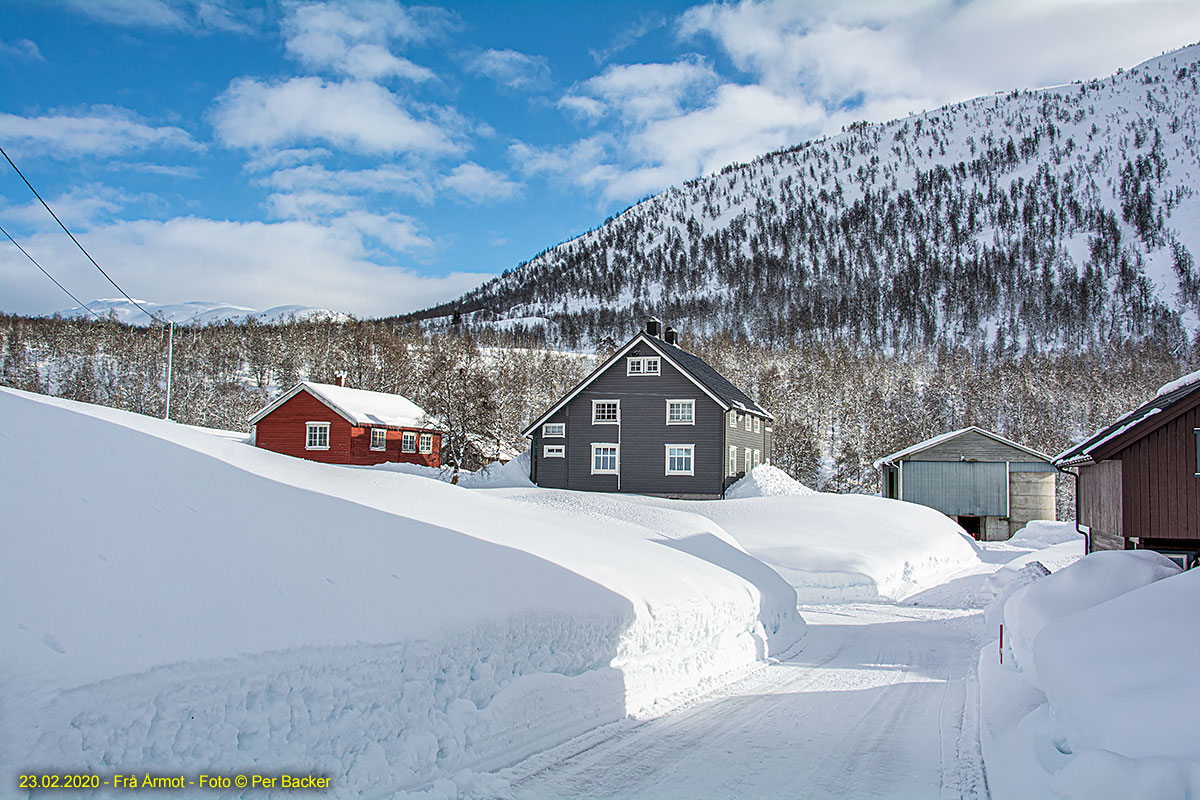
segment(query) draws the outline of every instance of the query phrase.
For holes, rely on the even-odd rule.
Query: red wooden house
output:
[[[280,453],[326,463],[369,465],[387,462],[403,462],[439,467],[442,435],[422,409],[403,396],[303,381],[250,418],[256,446]]]
[[[1195,373],[1161,388],[1157,396],[1056,458],[1055,466],[1076,476],[1077,525],[1087,537],[1087,552],[1109,549],[1154,549],[1177,561],[1185,570],[1200,563],[1200,373]]]

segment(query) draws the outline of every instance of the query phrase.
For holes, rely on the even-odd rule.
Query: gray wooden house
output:
[[[1109,549],[1155,549],[1188,569],[1200,563],[1200,372],[1163,387],[1155,397],[1055,458],[1055,465],[1076,477],[1076,525],[1087,538],[1087,552]]]
[[[881,472],[882,496],[929,506],[953,518],[977,539],[989,541],[1006,540],[1032,519],[1056,519],[1055,488],[1056,471],[1049,456],[977,427],[970,427],[940,435],[879,459],[873,463]]]
[[[771,415],[704,361],[679,347],[677,333],[651,318],[648,325],[522,432],[532,439],[531,480],[542,487],[592,491],[636,493],[681,498],[708,499],[722,497],[725,488],[755,466],[770,461],[772,441]]]

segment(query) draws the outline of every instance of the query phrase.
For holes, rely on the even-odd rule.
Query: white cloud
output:
[[[460,132],[415,117],[403,107],[399,97],[378,84],[358,81],[327,82],[315,77],[301,77],[275,83],[268,83],[246,78],[236,79],[217,99],[211,115],[217,137],[226,145],[250,149],[268,148],[319,141],[350,151],[379,154],[415,151],[430,153],[452,153],[462,149]]]
[[[190,30],[214,30],[249,33],[257,24],[262,12],[219,0],[180,0],[172,3],[167,0],[58,0],[62,5],[75,12],[105,23],[126,27]]]
[[[584,81],[573,94],[563,99],[570,105],[586,98],[590,98],[615,111],[628,121],[646,121],[679,114],[687,101],[695,99],[718,82],[717,74],[706,64],[694,59],[669,63],[647,63],[609,66],[599,75]]]
[[[111,156],[132,151],[154,148],[180,148],[197,150],[201,147],[186,130],[173,126],[156,126],[142,121],[130,111],[110,106],[94,106],[86,113],[55,113],[31,118],[0,112],[0,138],[15,151],[61,158],[71,158],[83,156]]]
[[[440,181],[442,186],[476,203],[512,198],[520,192],[520,185],[500,173],[481,166],[473,162],[468,162],[459,165]]]
[[[394,250],[423,246],[410,221],[398,215],[354,214],[331,226],[296,220],[272,223],[221,221],[187,216],[164,221],[142,220],[123,222],[87,230],[87,246],[102,265],[119,266],[113,274],[126,290],[157,303],[210,298],[257,308],[293,303],[337,309],[363,316],[379,316],[416,310],[456,297],[491,276],[459,272],[441,276],[423,276],[371,248],[372,239]],[[0,249],[0,293],[9,308],[23,308],[45,313],[66,307],[61,292],[25,261],[15,248]],[[74,246],[59,232],[26,237],[21,243],[44,264],[63,264],[54,275],[82,299],[112,295],[111,286],[73,250]]]
[[[533,89],[545,86],[549,83],[550,70],[546,59],[541,56],[532,56],[518,51],[507,49],[489,49],[474,56],[466,64],[467,72],[487,76],[500,85],[516,90]]]
[[[1200,28],[1200,5],[1191,0],[976,0],[964,3],[957,0],[846,0],[834,3],[744,0],[695,6],[677,18],[676,29],[682,43],[714,43],[737,73],[721,77],[708,62],[695,57],[670,63],[611,65],[561,98],[558,107],[612,134],[587,136],[576,145],[540,149],[521,144],[509,152],[525,170],[555,173],[581,187],[599,190],[605,201],[626,200],[780,147],[836,132],[855,120],[881,121],[1003,89],[1036,87],[1101,76],[1186,43]]]
[[[34,41],[27,39],[19,39],[12,42],[6,42],[0,39],[0,57],[11,58],[24,61],[45,61]]]
[[[310,69],[329,71],[359,79],[376,80],[395,76],[416,81],[426,81],[436,78],[432,71],[390,51],[392,41],[405,43],[423,41],[443,30],[449,17],[438,9],[425,8],[415,9],[388,2],[353,2],[349,3],[317,3],[292,6],[281,24],[288,54]]]
[[[318,165],[306,165],[279,170],[264,178],[261,182],[269,187],[285,192],[314,191],[353,191],[408,196],[423,201],[433,200],[433,188],[429,179],[416,171],[392,164],[386,164],[376,168],[359,170],[330,170]]]

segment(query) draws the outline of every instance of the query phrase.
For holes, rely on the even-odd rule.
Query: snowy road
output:
[[[538,756],[509,770],[515,798],[587,797],[592,798],[841,798],[987,798],[987,789],[979,751],[974,667],[978,651],[975,634],[982,621],[978,611],[864,604],[802,608],[811,630],[802,650],[788,660],[773,664],[689,707],[644,723],[624,722],[589,740],[585,737]]]

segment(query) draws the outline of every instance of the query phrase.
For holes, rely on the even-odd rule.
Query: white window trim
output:
[[[433,435],[428,433],[420,433],[418,439],[418,452],[421,454],[431,454],[433,451]]]
[[[761,458],[761,451],[756,448],[753,452],[753,466],[756,467],[762,463]]]
[[[370,428],[371,443],[369,448],[373,451],[385,451],[387,444],[387,428]],[[375,435],[377,431],[383,434],[383,443],[377,446],[375,443]]]
[[[565,437],[565,423],[547,423],[543,425],[542,432],[543,438],[561,438]],[[560,431],[555,433],[551,432],[551,428]]]
[[[738,428],[738,412],[734,411],[729,412],[730,428]]]
[[[658,356],[631,356],[626,359],[627,363],[627,376],[642,377],[648,376],[653,377],[661,376],[661,358]],[[636,363],[637,369],[633,369]]]
[[[760,418],[756,417],[754,419],[754,433],[761,433],[761,422]]]
[[[601,400],[592,400],[592,425],[619,425],[621,420],[620,399],[603,399]],[[609,404],[611,403],[616,405],[616,420],[597,420],[596,413],[598,404]]]
[[[403,453],[413,453],[417,452],[417,436],[416,432],[410,431],[403,431],[401,439],[401,448]],[[410,436],[412,437],[412,444],[410,448],[406,443]]]
[[[695,399],[666,399],[666,425],[695,425]],[[687,404],[692,408],[691,419],[686,421],[671,419],[671,403],[680,404]]]
[[[565,458],[565,445],[544,445],[543,452],[543,458]]]
[[[751,415],[747,414],[745,416],[744,423],[745,431],[752,432],[753,427],[752,422]]]
[[[744,452],[745,460],[744,464],[745,468],[744,471],[748,473],[752,468],[751,462],[752,458],[752,448],[744,448]]]
[[[681,444],[665,444],[665,476],[694,476],[695,472],[695,444]],[[687,470],[671,470],[671,448],[686,448],[688,452],[688,460],[692,467]]]
[[[737,475],[737,446],[729,446],[729,453],[730,458],[729,465],[729,475]]]
[[[306,423],[306,429],[305,438],[306,450],[330,450],[330,423],[321,421],[310,421]],[[325,445],[309,445],[311,437],[309,432],[314,429],[324,429],[325,433]]]
[[[615,475],[620,473],[620,447],[619,443],[591,442],[590,467],[592,475],[606,475],[610,474]],[[596,450],[601,447],[606,448],[615,448],[616,464],[615,469],[609,470],[596,470]]]

